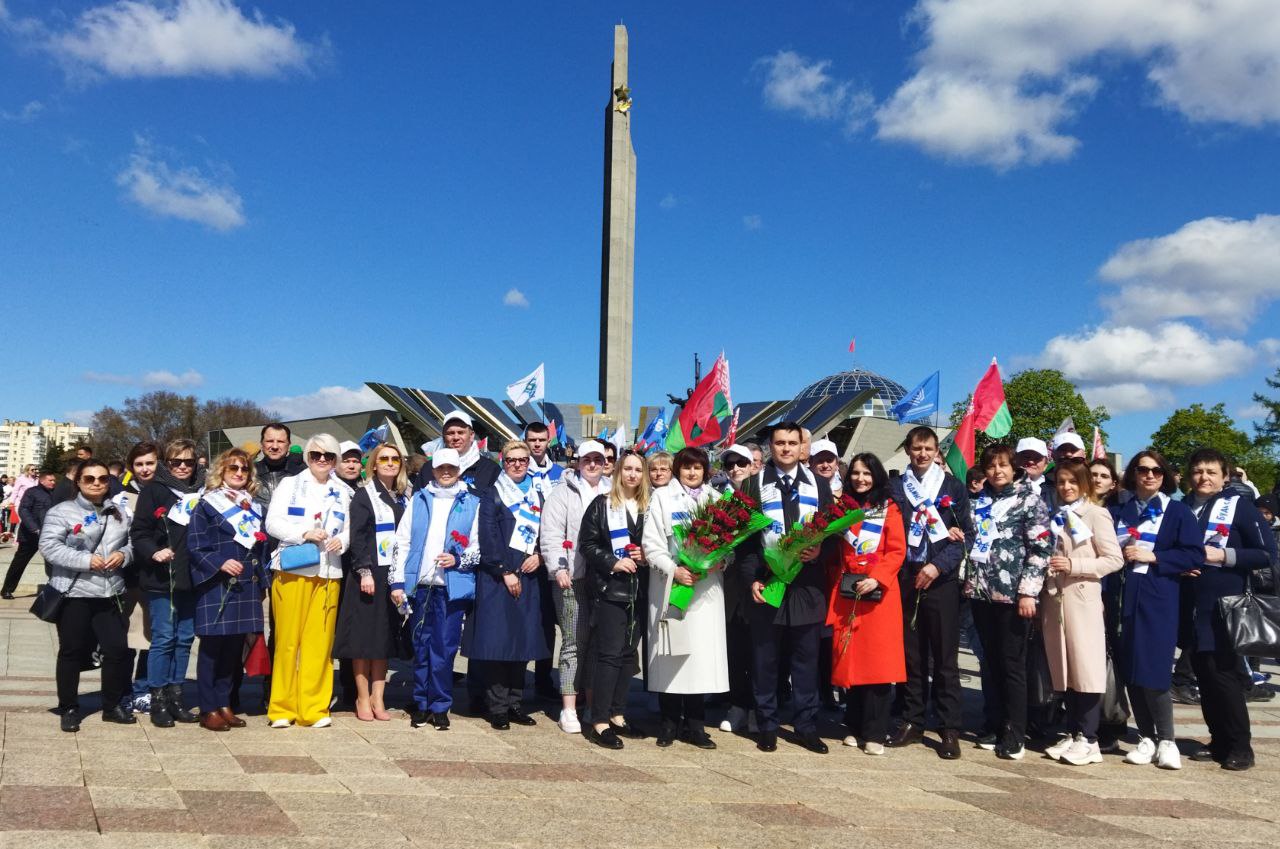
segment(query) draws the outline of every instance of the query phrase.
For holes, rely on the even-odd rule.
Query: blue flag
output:
[[[939,407],[939,392],[940,372],[935,372],[923,381],[914,389],[907,393],[890,411],[896,417],[899,424],[923,419],[936,413]]]
[[[639,441],[646,453],[651,446],[655,447],[662,445],[665,441],[668,429],[666,420],[664,407],[648,424]]]
[[[386,442],[389,436],[388,426],[384,423],[383,425],[369,430],[361,437],[358,444],[361,450],[366,453],[379,444]]]

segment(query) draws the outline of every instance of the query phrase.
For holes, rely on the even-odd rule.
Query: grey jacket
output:
[[[130,517],[124,508],[108,500],[98,509],[80,494],[73,499],[54,505],[46,515],[40,538],[39,550],[51,570],[50,584],[56,589],[76,598],[107,598],[124,593],[125,583],[121,572],[132,563],[132,549],[129,537]],[[105,558],[118,551],[126,558],[120,568],[109,572],[90,570],[91,557],[95,553]]]
[[[554,581],[558,572],[568,569],[573,580],[586,578],[586,562],[577,546],[582,518],[591,502],[601,493],[609,493],[610,479],[603,476],[596,491],[592,491],[576,472],[566,472],[561,479],[561,484],[553,489],[543,505],[540,527],[540,545],[542,557],[550,576]],[[565,541],[571,542],[571,549],[563,548]]]

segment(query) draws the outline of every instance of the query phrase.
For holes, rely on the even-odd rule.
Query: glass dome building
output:
[[[889,410],[905,396],[907,390],[902,385],[876,373],[857,368],[825,377],[807,386],[797,394],[796,400],[856,394],[871,388],[875,392],[862,407],[861,415],[885,419],[895,419]]]

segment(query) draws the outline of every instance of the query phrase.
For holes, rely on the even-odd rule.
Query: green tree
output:
[[[200,401],[196,397],[165,391],[156,391],[125,400],[119,409],[107,405],[94,414],[91,426],[95,456],[104,460],[124,458],[132,444],[148,439],[161,445],[175,438],[188,437],[202,443],[210,430],[260,424],[274,420],[277,416],[249,400],[228,398]]]
[[[1261,393],[1253,393],[1252,400],[1266,411],[1261,424],[1254,422],[1254,427],[1256,438],[1255,443],[1271,447],[1280,445],[1280,398],[1274,398]],[[1280,368],[1273,376],[1264,379],[1267,387],[1273,390],[1280,390]]]
[[[1069,416],[1073,419],[1077,431],[1088,446],[1094,425],[1102,429],[1104,441],[1107,435],[1103,426],[1111,417],[1104,406],[1090,407],[1073,384],[1060,371],[1049,369],[1028,369],[1017,373],[1004,382],[1004,390],[1012,421],[1012,429],[1006,440],[1013,442],[1024,437],[1038,437],[1048,442],[1064,420]],[[959,425],[971,399],[967,397],[953,406],[951,426]],[[978,433],[976,449],[980,452],[991,440]]]
[[[1232,464],[1242,466],[1248,474],[1251,481],[1262,491],[1268,491],[1274,483],[1276,459],[1269,448],[1262,439],[1255,443],[1246,433],[1236,427],[1233,419],[1227,414],[1223,402],[1206,409],[1202,404],[1196,403],[1188,407],[1175,410],[1164,423],[1151,436],[1151,446],[1159,451],[1180,471],[1184,472],[1187,459],[1194,450],[1204,447],[1214,448],[1224,453]]]

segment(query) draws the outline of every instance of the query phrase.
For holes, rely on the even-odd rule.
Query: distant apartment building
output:
[[[48,419],[41,420],[38,424],[28,421],[4,419],[0,424],[0,473],[16,476],[26,465],[39,465],[44,459],[46,452],[51,446],[60,451],[80,441],[87,441],[90,433],[89,428],[70,422],[58,422]]]

